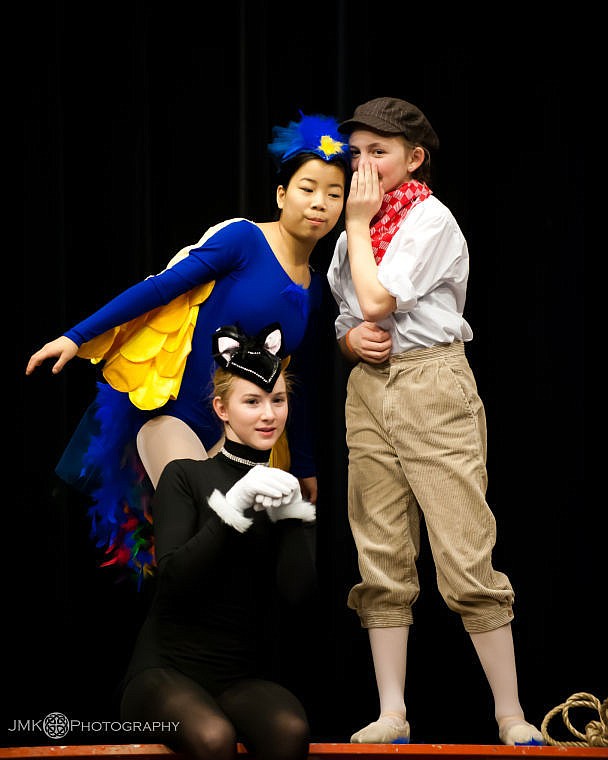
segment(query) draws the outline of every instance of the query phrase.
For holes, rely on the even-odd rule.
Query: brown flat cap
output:
[[[338,130],[343,133],[349,134],[358,128],[365,128],[387,134],[402,134],[411,142],[420,144],[430,150],[435,150],[439,148],[439,140],[429,121],[419,108],[409,102],[395,98],[381,97],[369,101],[357,107],[352,117],[339,125]]]

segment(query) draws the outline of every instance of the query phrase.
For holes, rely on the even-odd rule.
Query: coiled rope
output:
[[[548,745],[567,747],[608,747],[608,698],[601,703],[594,695],[584,692],[580,692],[572,695],[563,703],[550,710],[542,721],[541,730],[543,738]],[[561,711],[565,725],[574,736],[578,737],[581,741],[556,741],[548,734],[548,725],[552,718]],[[599,720],[593,720],[587,723],[584,734],[577,730],[570,722],[569,711],[574,708],[588,708],[596,710],[599,715]]]

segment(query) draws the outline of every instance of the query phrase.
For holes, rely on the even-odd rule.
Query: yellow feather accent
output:
[[[152,328],[144,323],[137,331],[128,342],[124,343],[120,348],[119,353],[120,357],[128,362],[139,363],[147,362],[153,359],[160,351],[166,342],[167,334]]]
[[[89,359],[94,363],[100,361],[99,357],[102,357],[109,351],[120,328],[115,327],[85,343],[80,346],[77,355],[82,358]]]
[[[182,374],[174,378],[164,378],[159,375],[154,367],[147,373],[145,381],[142,385],[135,390],[129,393],[130,400],[137,407],[141,409],[155,409],[165,404],[169,398],[176,398],[178,393],[181,382]]]
[[[160,332],[171,333],[178,331],[182,325],[187,321],[191,304],[189,300],[189,293],[185,293],[177,297],[163,307],[159,307],[151,312],[147,324]]]
[[[340,154],[345,143],[337,141],[329,135],[323,135],[320,142],[319,149],[321,150],[328,156]]]
[[[213,289],[216,281],[211,281],[175,298],[168,304],[157,308],[103,334],[83,344],[78,351],[78,356],[90,359],[92,363],[105,362],[102,372],[108,383],[118,391],[128,392],[131,402],[140,409],[149,410],[161,407],[170,399],[175,399],[179,392],[187,358],[191,350],[191,342],[200,304],[206,300]],[[171,260],[171,264],[188,253],[188,249],[184,249]]]
[[[190,326],[188,341],[183,341],[173,350],[167,350],[166,344],[160,351],[156,359],[156,364],[159,374],[164,377],[175,377],[178,373],[182,372],[189,352],[188,347],[191,342],[191,338],[193,333],[193,327]]]
[[[127,393],[135,391],[141,386],[145,384],[151,367],[154,363],[153,359],[148,362],[133,362],[124,359],[120,352],[112,354],[106,361],[102,371],[105,379],[115,390]]]

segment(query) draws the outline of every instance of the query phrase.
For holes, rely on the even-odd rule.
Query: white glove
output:
[[[272,475],[272,485],[281,490],[280,496],[275,496],[269,493],[268,490],[258,492],[255,497],[254,510],[259,511],[269,508],[276,508],[282,505],[286,505],[297,499],[301,499],[301,495],[299,482],[297,478],[289,473],[277,468],[266,468]]]
[[[300,519],[305,522],[313,522],[316,518],[316,509],[313,504],[303,499],[301,493],[299,484],[297,490],[289,502],[276,507],[271,507],[266,509],[268,515],[271,522],[275,523],[279,520],[286,519]]]
[[[294,491],[299,488],[298,480],[292,475],[277,468],[270,468],[263,465],[256,465],[250,470],[224,495],[216,489],[211,495],[208,500],[209,505],[223,521],[240,532],[245,532],[252,523],[252,519],[244,516],[246,510],[257,504],[261,510],[267,505],[273,509],[272,504],[281,504],[292,499]]]

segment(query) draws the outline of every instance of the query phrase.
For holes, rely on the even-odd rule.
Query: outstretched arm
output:
[[[178,296],[204,283],[208,283],[237,266],[240,261],[242,245],[240,245],[242,234],[233,225],[219,226],[208,231],[196,247],[192,247],[188,256],[178,255],[179,260],[158,274],[147,278],[125,290],[59,338],[46,344],[30,358],[25,375],[30,374],[48,358],[58,357],[52,370],[54,374],[59,373],[68,361],[74,357],[82,344],[114,328],[170,302]]]

